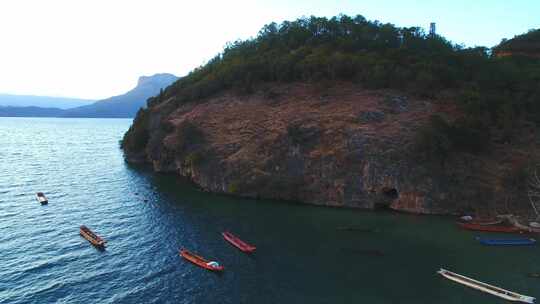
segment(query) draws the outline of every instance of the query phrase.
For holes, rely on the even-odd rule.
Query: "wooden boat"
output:
[[[181,257],[195,264],[196,265],[211,271],[221,272],[225,268],[218,263],[214,261],[209,261],[199,256],[192,253],[185,249],[180,249],[179,253]]]
[[[501,224],[506,220],[502,218],[487,218],[489,219],[474,218],[470,216],[463,216],[459,218],[458,222],[465,223],[481,225],[486,225],[484,226],[493,225],[497,225]]]
[[[46,196],[45,196],[43,192],[37,192],[36,195],[36,200],[43,205],[48,204],[48,200]]]
[[[479,290],[483,292],[488,293],[506,300],[513,301],[528,303],[534,303],[535,299],[534,297],[527,296],[523,295],[513,292],[485,283],[467,277],[441,268],[437,273],[448,279],[458,283],[462,284],[471,288]]]
[[[247,253],[251,253],[255,251],[257,247],[248,244],[243,241],[231,233],[226,231],[222,233],[223,236],[225,240],[226,240],[234,246],[241,250],[243,252]]]
[[[457,222],[457,223],[461,228],[469,230],[478,231],[490,232],[509,233],[522,233],[526,232],[526,231],[520,228],[514,226],[494,225],[482,225],[471,223],[467,223]]]
[[[536,244],[536,240],[531,238],[514,238],[510,239],[504,238],[482,238],[478,237],[476,238],[481,244],[491,246],[521,246],[532,245]]]
[[[84,237],[86,239],[93,245],[97,247],[104,248],[106,243],[107,242],[93,232],[87,227],[83,225],[81,226],[80,227],[80,235]]]

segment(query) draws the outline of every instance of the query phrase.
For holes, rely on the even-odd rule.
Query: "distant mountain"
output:
[[[53,108],[65,109],[88,105],[96,101],[94,100],[82,99],[59,97],[36,96],[28,95],[22,95],[0,94],[0,106],[21,107],[30,107]]]
[[[148,98],[159,94],[160,90],[167,87],[178,79],[175,75],[163,73],[150,76],[143,76],[138,79],[137,86],[125,94],[98,101],[79,99],[36,96],[29,96],[0,94],[0,117],[66,117],[127,118],[134,117],[136,113],[141,107],[145,107]]]
[[[45,108],[32,106],[24,107],[0,106],[0,117],[60,117],[65,110],[57,108]]]
[[[121,118],[134,117],[136,113],[141,107],[145,107],[148,98],[159,94],[160,90],[168,86],[178,79],[175,75],[162,73],[164,74],[156,74],[152,76],[143,76],[139,78],[137,86],[125,94],[98,101],[92,104],[67,110],[63,113],[62,117],[92,117],[115,118]]]

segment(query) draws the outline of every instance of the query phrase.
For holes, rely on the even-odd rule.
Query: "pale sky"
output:
[[[409,0],[375,0],[331,1],[309,0],[287,1],[283,0],[221,1],[198,0],[194,1],[164,0],[141,1],[135,0],[0,0],[0,93],[43,95],[100,99],[123,93],[134,87],[139,76],[165,72],[183,76],[222,50],[226,42],[255,36],[262,26],[273,21],[279,22],[311,15],[331,17],[340,13],[351,15],[361,14],[368,19],[392,23],[398,26],[419,26],[427,28],[431,21],[437,22],[438,32],[451,41],[469,46],[481,45],[491,47],[504,38],[509,38],[533,28],[540,28],[540,0],[459,0],[447,1]]]

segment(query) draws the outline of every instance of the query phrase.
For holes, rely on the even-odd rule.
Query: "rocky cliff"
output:
[[[124,147],[126,158],[129,162],[147,162],[158,172],[172,172],[190,179],[204,190],[253,198],[265,198],[289,200],[319,205],[368,209],[387,208],[420,214],[449,214],[465,212],[490,213],[503,213],[527,208],[526,201],[511,192],[507,186],[509,177],[515,175],[514,171],[530,157],[517,148],[494,144],[494,150],[482,156],[465,153],[453,153],[444,163],[424,161],[415,154],[415,141],[418,131],[434,113],[455,117],[457,112],[450,104],[407,97],[391,91],[370,91],[350,83],[338,83],[324,87],[305,83],[296,83],[287,85],[273,85],[258,89],[252,94],[244,95],[229,91],[207,99],[175,105],[174,97],[150,108],[138,119],[145,121],[143,133],[149,137],[140,150]],[[536,134],[531,132],[524,142],[536,141]]]

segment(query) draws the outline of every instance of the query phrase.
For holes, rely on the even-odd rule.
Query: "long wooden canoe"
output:
[[[534,303],[535,299],[534,297],[527,296],[523,295],[513,292],[485,283],[470,278],[441,268],[437,273],[448,279],[474,289],[476,289],[489,294],[511,301],[529,303]]]
[[[37,192],[36,195],[36,200],[43,205],[44,205],[48,203],[48,199],[47,198],[44,194],[43,192]]]
[[[255,251],[256,247],[246,243],[240,239],[238,237],[227,231],[226,231],[222,233],[222,235],[226,241],[227,241],[231,244],[236,247],[243,252],[247,253],[251,253]]]
[[[206,269],[212,271],[220,272],[224,270],[223,266],[219,265],[219,263],[215,261],[209,261],[204,258],[192,253],[191,252],[183,248],[179,250],[179,252],[180,256],[198,266]]]
[[[106,241],[97,235],[93,232],[87,227],[83,225],[81,226],[80,227],[80,235],[84,237],[86,239],[93,245],[101,248],[105,247]]]
[[[489,232],[510,233],[522,233],[527,232],[524,230],[514,226],[492,225],[483,225],[471,223],[456,222],[461,228],[469,230],[478,231]]]

